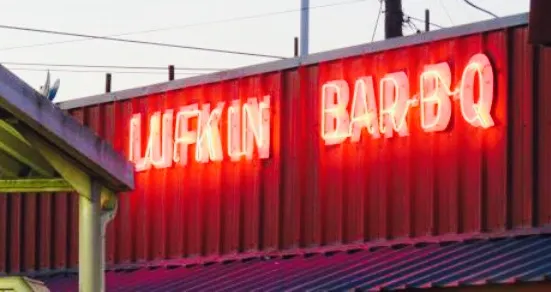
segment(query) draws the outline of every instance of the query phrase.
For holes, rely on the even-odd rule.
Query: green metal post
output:
[[[79,194],[79,285],[79,291],[84,292],[96,292],[103,291],[102,280],[101,282],[103,270],[101,266],[102,245],[101,234],[101,212],[100,199],[101,187],[97,182],[92,181],[89,195]]]
[[[30,142],[55,170],[79,195],[79,292],[104,292],[104,262],[105,228],[107,224],[114,216],[117,206],[117,199],[115,194],[90,177],[86,172],[76,166],[48,144],[38,137],[35,133],[21,126],[18,131]],[[12,190],[32,188],[32,184],[15,186]],[[4,180],[4,186],[7,190],[14,185]],[[55,187],[67,187],[58,183]],[[48,185],[53,185],[53,182],[48,182]],[[2,185],[0,180],[0,190]]]
[[[106,230],[109,223],[113,220],[117,210],[117,205],[115,202],[115,208],[109,211],[102,211],[101,218],[101,255],[100,257],[101,261],[100,265],[102,270],[100,282],[102,289],[104,289],[105,285],[105,272],[106,266],[105,262],[106,256],[105,248],[106,244]]]

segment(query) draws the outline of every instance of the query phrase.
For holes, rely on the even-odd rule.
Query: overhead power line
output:
[[[439,4],[444,11],[447,16],[447,17],[452,25],[454,25],[454,22],[445,5],[442,1],[443,0],[439,0]]]
[[[419,34],[421,31],[412,20],[408,15],[404,21],[404,25],[405,23],[414,33]]]
[[[302,11],[302,9],[288,9],[290,10],[285,10],[251,15],[239,17],[229,18],[211,21],[200,22],[182,25],[145,30],[129,32],[103,36],[106,37],[116,37],[134,35],[145,34],[166,31],[183,29],[193,27],[224,23],[261,18],[278,15],[292,13]],[[79,38],[69,40],[40,43],[17,46],[7,47],[0,48],[0,51],[27,48],[31,48],[67,43],[88,41],[94,38]],[[310,6],[308,9],[310,10],[347,5],[348,5],[360,2],[364,2],[367,0],[352,0],[350,1],[346,1],[315,6]]]
[[[286,59],[287,57],[246,52],[235,51],[220,49],[216,49],[183,45],[155,42],[126,39],[113,37],[109,37],[85,34],[42,29],[26,27],[7,25],[0,25],[1,29],[15,30],[32,32],[50,34],[59,35],[80,37],[94,39],[127,43],[165,47],[185,49],[205,51],[220,53],[239,55],[259,57],[281,59]]]
[[[425,20],[409,15],[405,13],[404,14],[405,18],[406,17],[405,21],[410,20],[414,20],[420,22],[425,23]],[[444,28],[444,26],[436,24],[436,23],[429,22],[429,24],[433,26],[442,29],[440,28]]]
[[[120,74],[138,74],[161,75],[166,75],[166,72],[150,71],[122,71],[100,70],[84,70],[62,69],[46,69],[32,68],[12,67],[8,67],[9,70],[14,71],[18,71],[41,72],[48,72],[46,71],[54,72],[58,72],[81,73],[99,73],[103,74],[107,73]],[[205,74],[205,72],[178,72],[175,74],[184,75],[196,75]]]
[[[382,14],[383,0],[379,0],[380,3],[378,12],[377,17],[375,23],[374,29],[372,33],[372,35],[371,42],[375,41],[374,40],[378,25],[381,14]]]
[[[468,0],[465,0],[463,1],[472,7],[476,9],[492,16],[495,18],[499,18],[499,16],[495,14],[488,10],[476,5],[475,4]]]
[[[29,66],[52,67],[59,67],[82,68],[92,68],[115,69],[119,69],[142,70],[168,70],[168,67],[154,66],[133,66],[111,65],[101,65],[79,64],[66,64],[44,63],[15,62],[1,62],[0,60],[0,64],[7,65]],[[219,68],[213,68],[191,67],[181,67],[175,66],[175,70],[208,71],[222,71],[227,69]]]

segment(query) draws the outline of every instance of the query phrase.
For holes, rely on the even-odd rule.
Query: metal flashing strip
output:
[[[373,53],[426,43],[441,40],[484,32],[525,25],[528,23],[528,13],[523,13],[506,17],[473,23],[404,37],[391,39],[323,52],[312,54],[304,57],[288,59],[260,64],[202,75],[140,87],[109,93],[79,98],[58,103],[58,107],[65,110],[132,98],[194,86],[202,84],[224,81],[257,74],[285,70],[301,66],[305,66],[359,55]]]
[[[34,133],[56,149],[72,161],[79,162],[82,167],[92,172],[94,176],[101,178],[106,185],[117,191],[129,190],[134,188],[134,178],[133,165],[129,162],[119,153],[115,151],[110,144],[101,139],[85,126],[80,125],[77,121],[66,114],[7,69],[0,65],[0,105],[19,121],[17,129],[20,133],[23,130]],[[16,148],[25,149],[25,142],[14,135],[10,140]],[[42,169],[44,175],[54,172],[35,165],[34,169]],[[33,154],[30,150],[19,154],[28,158]],[[6,132],[5,139],[11,130],[7,127],[4,132]],[[27,160],[26,164],[33,163]],[[48,165],[45,161],[42,165]]]
[[[210,290],[223,291],[268,291],[299,290],[344,291],[352,290],[371,291],[434,287],[458,287],[473,286],[487,283],[506,284],[518,281],[523,282],[543,281],[551,276],[551,266],[548,262],[551,258],[551,237],[547,235],[524,236],[489,239],[419,244],[415,245],[387,246],[370,249],[359,249],[348,252],[338,252],[281,258],[254,258],[232,262],[195,266],[182,266],[177,263],[156,267],[140,267],[108,271],[107,288],[116,286],[119,291],[135,291],[137,288],[164,291]],[[61,274],[38,278],[57,291],[73,291],[76,284],[77,274]]]

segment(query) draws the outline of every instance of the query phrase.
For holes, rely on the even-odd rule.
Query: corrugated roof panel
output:
[[[551,275],[551,235],[532,235],[520,237],[511,237],[487,240],[476,240],[367,248],[348,252],[337,252],[294,257],[289,259],[278,258],[274,259],[258,258],[242,261],[185,267],[168,262],[166,267],[111,271],[107,273],[106,282],[109,291],[265,291],[343,290],[354,289],[373,291],[384,289],[397,290],[413,287],[420,288],[424,287],[478,285],[485,283],[509,283],[519,281],[538,281],[546,279]],[[76,275],[42,278],[53,291],[75,291],[77,284]]]

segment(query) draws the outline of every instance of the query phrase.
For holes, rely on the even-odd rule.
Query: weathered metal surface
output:
[[[133,189],[134,185],[133,166],[110,146],[86,128],[81,126],[73,119],[69,118],[57,107],[4,67],[0,66],[0,102],[3,109],[22,122],[24,126],[29,128],[38,133],[41,138],[55,144],[58,150],[90,173],[102,179],[104,184],[116,191],[124,191]],[[31,161],[23,161],[41,173],[48,172]],[[27,157],[27,159],[34,157],[32,153],[20,152],[22,158]],[[9,145],[1,145],[3,150],[9,151]],[[6,128],[1,128],[5,131],[1,133],[4,140]],[[21,145],[21,152],[25,146]]]
[[[63,179],[56,178],[58,179],[0,179],[0,193],[22,193],[45,192],[63,192],[72,191],[75,189]]]
[[[233,163],[228,161],[152,170],[136,174],[136,191],[130,196],[122,196],[117,216],[108,231],[107,260],[110,265],[170,258],[193,257],[210,257],[245,252],[261,252],[399,238],[497,231],[541,226],[551,223],[550,189],[551,155],[546,151],[551,145],[551,105],[546,97],[551,93],[551,50],[533,48],[527,44],[527,28],[517,24],[510,28],[490,26],[491,32],[475,30],[473,34],[395,49],[352,56],[300,67],[293,67],[179,89],[72,109],[70,113],[101,136],[112,142],[115,149],[128,153],[128,123],[133,112],[146,114],[195,102],[214,102],[267,94],[272,95],[272,151],[269,159]],[[462,118],[457,103],[453,103],[451,129],[430,135],[419,128],[419,111],[416,107],[409,115],[410,136],[387,139],[364,139],[358,144],[345,143],[336,147],[325,147],[321,142],[319,124],[321,83],[339,77],[351,81],[360,75],[373,74],[376,81],[385,73],[403,69],[408,73],[411,92],[418,92],[418,73],[423,65],[440,61],[449,61],[455,85],[469,57],[483,51],[491,60],[495,75],[495,98],[492,113],[497,125],[485,130],[470,127]],[[42,269],[74,268],[76,264],[76,200],[68,195],[31,196],[0,198],[0,252],[0,269],[11,272]],[[22,252],[20,242],[30,240],[22,234],[39,234],[27,245],[38,250]],[[21,214],[25,207],[35,211],[36,215],[29,219]],[[33,260],[24,260],[29,252]]]
[[[174,261],[155,269],[149,269],[145,267],[107,272],[107,288],[119,291],[154,290],[165,291],[355,291],[382,291],[419,289],[431,287],[449,287],[462,288],[488,284],[502,284],[501,290],[517,290],[518,286],[505,286],[508,284],[528,282],[544,282],[551,274],[551,238],[547,235],[534,235],[525,237],[504,237],[491,240],[432,242],[373,247],[359,247],[349,252],[338,250],[330,252],[296,256],[289,258],[276,257],[264,258],[257,257],[244,261],[238,261],[227,263],[213,263],[207,266],[187,266]],[[59,275],[42,279],[52,291],[74,291],[76,286],[76,275]]]

